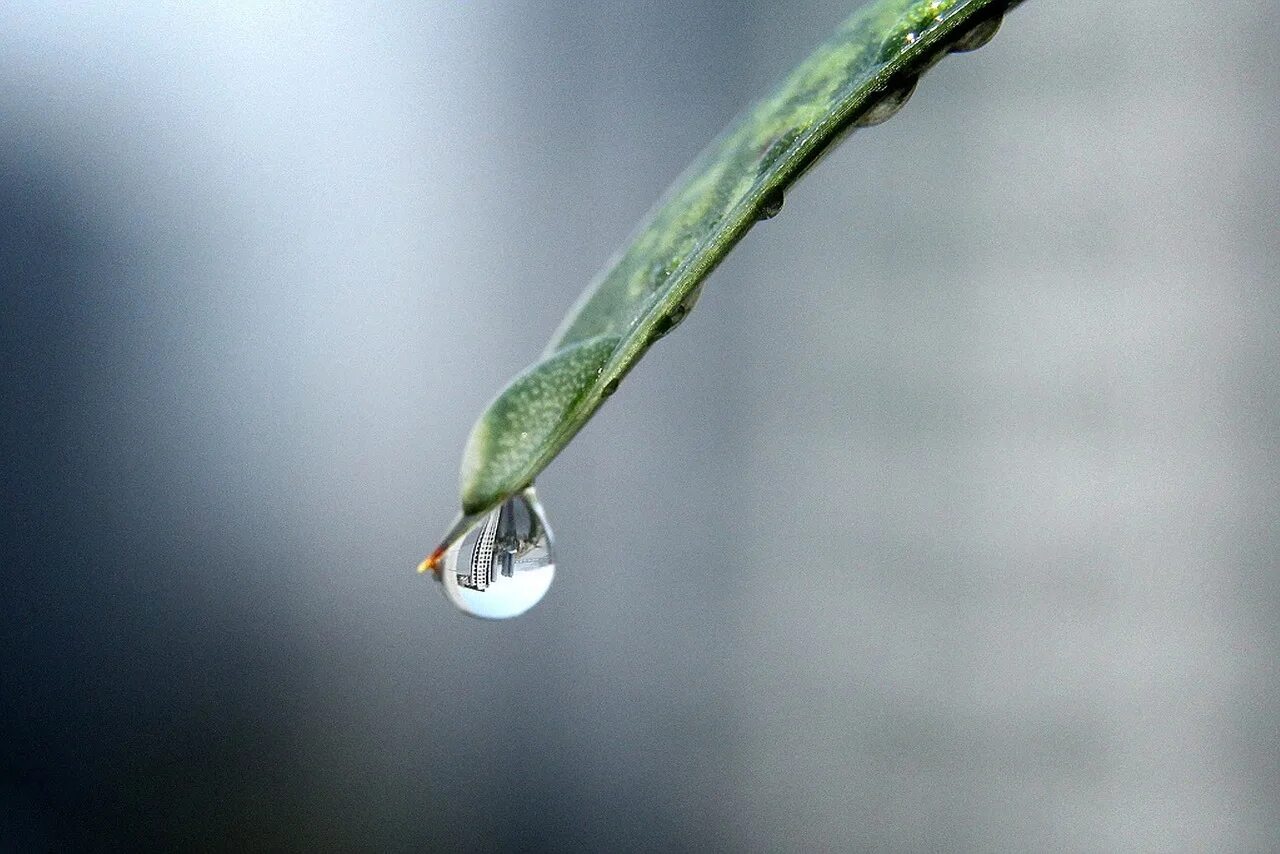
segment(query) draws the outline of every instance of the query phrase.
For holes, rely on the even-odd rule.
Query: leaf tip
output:
[[[438,570],[439,562],[447,549],[447,545],[442,543],[427,557],[417,566],[417,574],[424,574],[428,572],[434,572]]]

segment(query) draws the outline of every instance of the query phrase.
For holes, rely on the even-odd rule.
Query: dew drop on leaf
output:
[[[886,121],[898,112],[910,98],[916,88],[917,78],[913,76],[895,83],[860,115],[854,122],[854,126],[862,128],[874,126]]]
[[[976,50],[984,46],[992,39],[999,29],[1002,21],[1002,17],[998,16],[980,21],[973,25],[956,40],[950,47],[950,51],[954,53],[961,53]]]
[[[764,198],[759,211],[759,221],[767,220],[772,218],[782,211],[784,200],[784,194],[781,189],[777,189]]]
[[[555,573],[552,534],[532,487],[512,496],[477,522],[443,554],[437,575],[447,598],[464,613],[487,619],[506,619],[520,615],[538,603],[549,589]]]

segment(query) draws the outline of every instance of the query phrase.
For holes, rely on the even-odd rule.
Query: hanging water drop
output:
[[[536,496],[531,487],[514,495],[475,523],[444,552],[437,567],[437,576],[448,599],[464,613],[487,619],[506,619],[520,615],[538,603],[549,589],[555,573],[552,534]]]
[[[916,87],[919,78],[910,76],[900,81],[897,81],[861,114],[855,119],[853,126],[861,128],[870,127],[885,122],[898,112],[910,98]]]
[[[669,313],[658,321],[655,327],[654,336],[655,341],[664,337],[677,327],[688,315],[696,304],[701,294],[703,285],[699,284]],[[605,389],[605,396],[611,395],[616,388],[619,380],[615,379],[608,384]]]
[[[950,52],[959,53],[974,51],[986,45],[995,35],[999,30],[1002,20],[1000,14],[996,16],[980,21],[973,25],[957,39],[950,47]]]
[[[776,189],[764,198],[759,211],[758,220],[762,221],[770,219],[774,217],[781,212],[785,201],[782,189]]]

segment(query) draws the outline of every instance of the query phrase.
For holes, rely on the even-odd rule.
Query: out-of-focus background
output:
[[[559,542],[559,579],[544,604],[514,623],[486,624],[459,616],[413,568],[455,512],[457,463],[470,422],[504,381],[535,357],[568,306],[673,176],[741,107],[772,84],[852,10],[848,2],[661,3],[5,4],[0,14],[0,334],[4,515],[0,604],[0,844],[22,850],[94,847],[525,850],[1262,850],[1280,847],[1277,686],[1280,522],[1280,214],[1280,22],[1269,3],[1026,2],[984,50],[944,61],[894,121],[854,136],[790,193],[782,216],[758,227],[713,278],[692,318],[656,348],[538,484]]]

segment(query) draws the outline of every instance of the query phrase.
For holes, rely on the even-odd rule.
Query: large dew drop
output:
[[[479,521],[451,546],[441,558],[438,575],[447,598],[464,613],[487,619],[506,619],[520,615],[538,603],[549,589],[555,573],[551,531],[532,487],[510,498]]]

